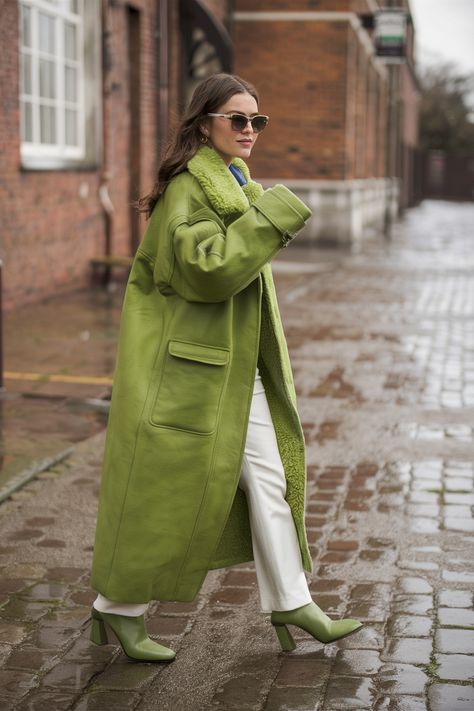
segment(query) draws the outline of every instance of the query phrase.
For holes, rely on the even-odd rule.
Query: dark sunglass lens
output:
[[[253,130],[257,133],[261,131],[266,127],[267,123],[267,118],[264,116],[257,116],[252,119],[251,123],[252,123]]]
[[[240,131],[244,130],[246,127],[247,123],[247,119],[244,115],[235,114],[231,116],[231,122],[233,130]]]

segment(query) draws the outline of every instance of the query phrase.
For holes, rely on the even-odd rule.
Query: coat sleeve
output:
[[[191,224],[185,221],[177,226],[173,235],[174,267],[169,285],[183,298],[192,301],[216,302],[226,300],[246,287],[258,274],[264,264],[271,260],[278,250],[287,244],[303,226],[312,213],[305,204],[283,185],[277,185],[266,190],[241,217],[237,219],[224,231],[211,219],[204,219]]]

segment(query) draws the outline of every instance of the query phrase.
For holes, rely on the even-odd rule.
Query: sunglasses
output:
[[[255,133],[261,132],[268,124],[269,117],[265,115],[256,115],[252,117],[249,117],[245,115],[236,113],[231,114],[215,113],[208,113],[207,116],[214,117],[222,117],[230,120],[232,130],[240,132],[246,128],[249,121],[250,121],[252,128]]]

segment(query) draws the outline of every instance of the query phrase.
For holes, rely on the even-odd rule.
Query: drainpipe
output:
[[[0,391],[4,390],[3,369],[3,311],[2,288],[2,275],[3,263],[0,259]]]
[[[111,62],[109,42],[110,40],[110,32],[108,29],[108,0],[102,0],[101,9],[102,31],[102,168],[101,181],[99,189],[99,197],[103,211],[105,234],[104,257],[108,258],[112,255],[113,233],[113,227],[114,207],[109,194],[109,185],[111,174],[109,163],[108,136],[108,127],[109,115],[107,97],[108,97],[107,80]],[[102,282],[105,287],[110,283],[111,275],[111,266],[107,263],[104,269]]]
[[[159,160],[161,161],[166,147],[168,135],[168,115],[169,93],[169,31],[168,27],[169,23],[169,15],[168,0],[159,0],[158,11],[157,53],[158,61],[158,134],[158,152]]]

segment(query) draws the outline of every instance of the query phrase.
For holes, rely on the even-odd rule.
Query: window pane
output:
[[[52,54],[55,52],[55,23],[54,18],[41,12],[39,14],[39,46],[40,50]]]
[[[66,22],[64,26],[64,38],[65,54],[66,58],[71,59],[77,59],[77,33],[76,26]]]
[[[21,37],[23,46],[31,47],[31,11],[29,7],[21,5]]]
[[[32,119],[32,104],[29,102],[22,102],[21,107],[21,140],[26,141],[32,142],[33,138]]]
[[[65,66],[65,97],[66,101],[75,102],[77,101],[77,68]]]
[[[65,124],[66,130],[66,144],[69,145],[74,145],[74,146],[78,144],[77,133],[77,117],[78,119],[77,111],[69,109],[66,109],[65,116],[66,120]]]
[[[55,98],[56,94],[55,89],[55,65],[54,61],[39,59],[39,93],[41,97],[50,98]]]
[[[24,54],[20,54],[20,87],[21,93],[31,94],[32,90],[31,76],[32,70],[32,59],[30,55]]]
[[[52,107],[40,105],[40,143],[56,143],[56,122],[55,109]]]

